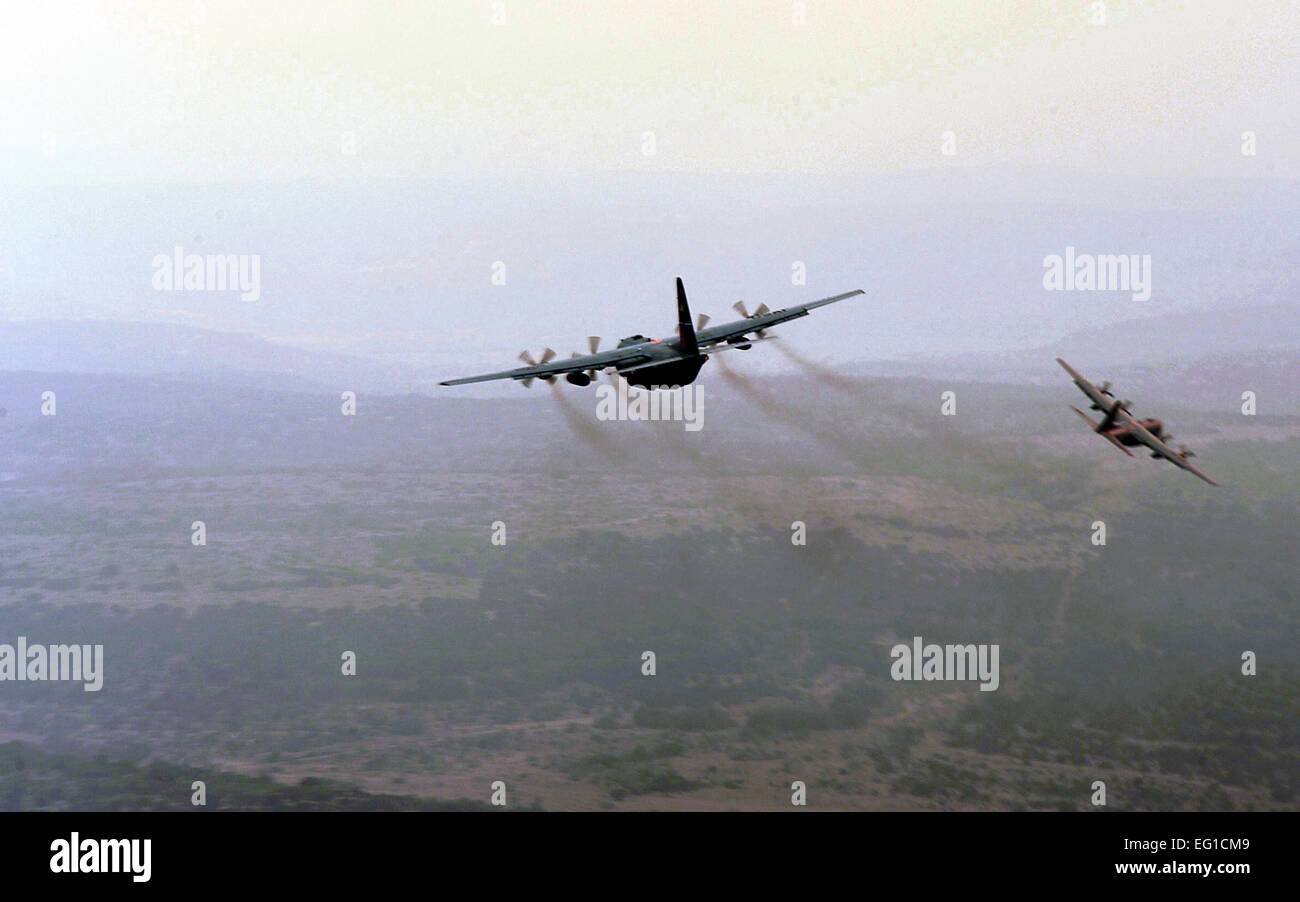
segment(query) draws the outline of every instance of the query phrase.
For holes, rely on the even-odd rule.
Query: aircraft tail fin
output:
[[[678,328],[682,351],[689,355],[694,355],[699,353],[697,338],[682,279],[678,276],[676,283],[678,314]]]
[[[1119,401],[1114,401],[1111,405],[1109,409],[1105,410],[1101,424],[1098,426],[1096,431],[1101,432],[1112,427],[1116,421],[1121,405]]]

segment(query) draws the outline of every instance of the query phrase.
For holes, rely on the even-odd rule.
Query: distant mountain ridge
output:
[[[976,353],[948,355],[899,355],[900,370],[937,365],[946,370],[1001,371],[1011,374],[1034,368],[1043,359],[1062,357],[1112,365],[1194,359],[1224,355],[1266,355],[1281,350],[1300,350],[1300,304],[1278,303],[1224,310],[1186,312],[1136,318],[1104,326],[1073,331],[1053,342],[1010,352]]]
[[[250,334],[223,332],[173,324],[92,320],[57,321],[0,322],[0,369],[45,372],[179,375],[226,383],[277,385],[287,389],[350,389],[394,393],[416,390],[433,380],[432,375],[411,367],[336,352],[308,350],[263,339]]]
[[[1102,362],[1130,361],[1140,358],[1153,361],[1231,353],[1249,353],[1271,348],[1300,348],[1300,305],[1279,303],[1261,307],[1242,308],[1225,311],[1201,311],[1138,319],[1103,328],[1084,330],[1069,334],[1049,347],[1054,356],[1090,354]]]
[[[1013,353],[850,361],[835,366],[853,375],[1016,383],[1042,383],[1058,378],[1054,358],[1062,356],[1092,378],[1113,380],[1192,407],[1219,406],[1250,389],[1270,398],[1270,412],[1300,414],[1300,307],[1281,305],[1144,318],[1101,329],[1074,332],[1051,344]],[[243,333],[231,333],[173,324],[95,320],[50,320],[0,323],[0,371],[167,376],[210,383],[308,392],[353,390],[384,394],[446,394],[435,385],[448,375],[446,366],[417,367],[356,354],[308,349]],[[501,382],[458,394],[462,397],[513,396],[517,387]],[[768,376],[791,371],[783,357],[771,354],[761,370]]]

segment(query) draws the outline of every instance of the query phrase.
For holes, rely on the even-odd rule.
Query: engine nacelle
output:
[[[582,387],[587,386],[592,382],[591,377],[584,372],[579,371],[566,374],[565,379],[571,384]]]

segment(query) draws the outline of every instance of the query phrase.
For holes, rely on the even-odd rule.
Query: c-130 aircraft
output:
[[[1140,445],[1150,449],[1152,458],[1163,458],[1214,486],[1220,485],[1189,461],[1195,454],[1185,446],[1176,450],[1167,443],[1173,439],[1162,421],[1156,418],[1137,419],[1130,413],[1131,401],[1115,399],[1108,381],[1096,387],[1061,358],[1056,361],[1071,377],[1075,383],[1091,402],[1091,409],[1103,413],[1103,419],[1099,422],[1071,405],[1072,410],[1087,422],[1093,431],[1105,438],[1120,450],[1132,457],[1131,448]]]
[[[527,387],[537,378],[551,383],[558,376],[577,386],[588,386],[602,372],[611,372],[624,377],[631,385],[650,389],[684,386],[694,381],[711,354],[730,349],[748,350],[756,343],[774,338],[766,332],[774,326],[805,316],[812,310],[864,293],[861,289],[775,311],[762,304],[751,314],[742,302],[733,305],[744,319],[706,329],[709,317],[703,314],[693,323],[682,279],[677,277],[678,330],[676,335],[658,340],[638,334],[622,339],[614,350],[598,351],[600,337],[589,336],[590,355],[574,354],[570,359],[551,363],[557,353],[548,347],[537,361],[526,351],[519,356],[528,366],[510,370],[444,381],[439,384],[449,386],[505,379],[520,381]]]

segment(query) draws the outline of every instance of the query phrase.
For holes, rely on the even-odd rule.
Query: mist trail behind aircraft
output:
[[[772,342],[774,348],[800,367],[810,377],[823,384],[840,391],[857,395],[866,390],[868,386],[865,381],[846,376],[808,358],[781,341]]]
[[[763,412],[804,432],[832,446],[858,465],[862,462],[862,450],[860,444],[844,434],[811,424],[797,408],[784,402],[754,385],[750,379],[730,368],[723,358],[718,358],[718,371],[729,384],[758,406]]]
[[[674,421],[659,421],[643,420],[643,425],[654,435],[657,442],[672,453],[685,459],[707,471],[719,471],[718,462],[710,459],[700,450],[692,446],[683,431],[681,423]]]
[[[861,412],[863,416],[875,419],[883,415],[898,421],[894,428],[902,427],[905,431],[923,435],[927,430],[917,422],[918,410],[916,406],[902,403],[887,390],[886,383],[866,377],[856,377],[843,374],[811,359],[783,342],[777,341],[772,345],[793,362],[803,373],[817,382],[863,402]]]
[[[746,377],[731,369],[724,359],[718,359],[717,364],[719,372],[727,382],[756,404],[768,414],[784,421],[790,422],[794,425],[801,425],[792,418],[793,412],[756,386]]]
[[[956,429],[952,418],[941,416],[937,396],[932,414],[926,414],[922,408],[883,394],[868,400],[864,414],[874,417],[884,414],[891,422],[886,428],[892,434],[910,443],[923,444],[945,461],[957,466],[968,464],[987,474],[1000,474],[1013,465],[1028,478],[1038,478],[1041,465],[1035,460],[1001,446],[993,445]],[[800,408],[762,389],[719,359],[718,370],[725,380],[766,414],[806,433],[832,447],[857,466],[869,470],[874,469],[867,438],[851,435],[842,428],[821,423],[814,424]]]
[[[903,403],[891,395],[882,382],[874,383],[870,378],[847,376],[809,358],[782,342],[773,342],[774,347],[803,370],[806,375],[820,383],[863,401],[863,413],[874,417],[882,415],[897,419],[906,429],[919,437],[932,435],[936,431],[919,419],[920,411],[916,405]]]
[[[626,459],[627,453],[625,449],[614,442],[606,432],[602,431],[596,423],[586,418],[584,414],[564,392],[556,380],[550,384],[560,410],[571,429],[603,456],[610,460],[619,461]]]

